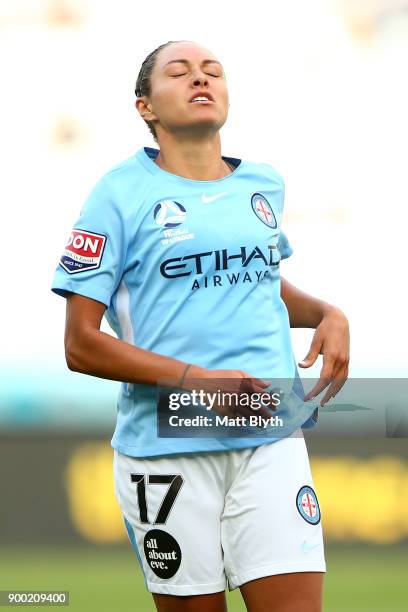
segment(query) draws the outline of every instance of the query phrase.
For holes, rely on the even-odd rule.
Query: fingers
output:
[[[316,360],[321,351],[322,346],[322,342],[316,339],[313,339],[311,346],[307,355],[301,362],[297,362],[299,366],[305,368],[310,367]]]
[[[344,385],[347,379],[348,375],[348,367],[341,367],[334,373],[334,379],[321,401],[322,408],[331,398],[336,396],[339,391]]]
[[[269,420],[275,410],[276,411],[280,402],[277,401],[273,391],[267,393],[264,386],[260,387],[258,383],[259,379],[242,379],[240,389],[240,393],[247,395],[251,403],[250,414],[257,414]],[[267,382],[267,387],[269,387],[271,383]],[[265,380],[260,382],[265,383]]]
[[[243,371],[242,372],[242,384],[246,384],[246,388],[252,387],[255,392],[261,392],[270,386],[270,382],[261,379],[250,375]]]
[[[254,377],[249,376],[245,372],[241,372],[243,377],[239,379],[232,379],[228,380],[229,387],[234,389],[234,393],[231,396],[225,395],[227,402],[223,404],[223,409],[227,411],[228,416],[234,418],[238,416],[242,416],[246,418],[254,416],[261,417],[255,426],[263,427],[262,419],[270,419],[277,407],[271,393],[266,392],[266,388],[270,386],[270,383]]]
[[[265,390],[269,387],[269,383],[265,383],[265,382],[259,379],[255,378],[241,378],[239,384],[239,388],[240,392],[250,394],[248,395],[257,394],[262,394],[266,392]]]
[[[253,416],[258,416],[264,419],[270,419],[276,407],[270,394],[263,389],[260,391],[254,391],[254,387],[250,383],[249,379],[241,379],[239,382],[239,387],[235,389],[235,393],[227,393],[221,398],[222,404],[218,404],[214,409],[220,409],[230,417],[234,418],[238,416],[242,416],[246,418]],[[258,425],[262,426],[261,418]]]
[[[256,425],[263,427],[262,419],[270,419],[277,407],[271,394],[265,391],[270,386],[270,382],[253,376],[244,371],[238,370],[208,370],[205,376],[194,381],[190,381],[190,387],[203,394],[203,403],[207,406],[220,414],[233,418],[239,416],[248,417],[255,416],[262,417]],[[210,395],[213,399],[209,400]]]
[[[333,397],[334,397],[344,384],[345,380],[337,380],[332,382],[320,403],[321,407],[322,407]]]
[[[317,383],[306,395],[304,399],[308,401],[313,398],[324,390],[330,383],[333,376],[335,360],[335,355],[325,353],[323,359],[323,366],[321,372],[320,377]]]
[[[330,399],[336,395],[346,382],[348,375],[348,363],[345,365],[343,360],[335,361],[328,357],[322,369],[320,378],[317,383],[305,396],[304,401],[308,401],[318,395],[327,387],[328,388],[320,404],[322,408]]]

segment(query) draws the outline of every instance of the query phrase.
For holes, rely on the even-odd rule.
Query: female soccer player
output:
[[[316,406],[311,399],[326,389],[321,406],[340,389],[348,375],[349,339],[347,318],[339,308],[306,294],[279,276],[280,261],[293,251],[281,227],[284,193],[283,181],[272,166],[221,155],[220,129],[228,117],[228,90],[222,65],[210,51],[191,41],[171,41],[155,49],[143,62],[136,84],[136,107],[160,148],[142,147],[135,155],[110,169],[97,183],[85,203],[55,273],[52,290],[67,298],[65,341],[67,364],[71,370],[123,382],[118,401],[117,423],[113,437],[115,490],[130,540],[141,565],[147,586],[159,612],[226,611],[225,590],[239,587],[249,612],[288,611],[316,612],[320,609],[325,565],[319,503],[314,488],[302,429],[316,421]],[[157,391],[162,380],[173,380],[177,388],[192,392],[200,381],[209,390],[220,378],[224,389],[245,388],[251,398],[269,388],[267,380],[294,380],[297,374],[290,339],[290,326],[316,328],[310,351],[300,366],[308,367],[323,353],[322,376],[312,391],[291,411],[288,407],[285,435],[257,435],[168,437],[157,435]],[[217,399],[212,412],[237,417],[255,415],[255,407],[237,404],[226,407]],[[100,331],[104,313],[118,338]],[[278,404],[268,408],[263,404],[258,415],[280,414]],[[248,95],[248,112],[252,114],[252,99]]]

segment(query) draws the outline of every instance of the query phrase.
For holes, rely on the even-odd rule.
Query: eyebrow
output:
[[[180,63],[187,64],[187,66],[190,62],[188,60],[184,59],[174,59],[176,60],[172,60],[166,63],[164,67],[170,64],[175,63]],[[210,59],[206,59],[202,61],[201,64],[206,65],[211,63],[215,63],[220,65],[222,67],[221,63],[219,61]]]

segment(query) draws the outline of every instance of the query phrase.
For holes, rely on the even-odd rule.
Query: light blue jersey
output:
[[[288,313],[280,294],[280,260],[292,255],[292,249],[281,227],[284,198],[284,185],[281,176],[268,164],[223,157],[236,168],[232,173],[220,179],[209,181],[187,179],[165,171],[154,162],[158,149],[143,147],[136,154],[117,165],[100,178],[83,207],[55,273],[51,289],[60,296],[72,292],[100,301],[108,307],[104,315],[119,338],[138,347],[210,369],[241,369],[256,377],[271,379],[282,378],[295,379],[298,375],[291,344]],[[125,454],[138,457],[180,453],[241,448],[274,442],[277,438],[158,438],[157,433],[157,388],[146,385],[123,383],[119,394],[117,420],[111,446]],[[315,404],[299,402],[290,417],[290,433],[301,426],[312,426]]]

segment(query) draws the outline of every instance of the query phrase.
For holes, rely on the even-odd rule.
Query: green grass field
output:
[[[65,609],[81,612],[154,612],[151,595],[145,591],[144,583],[135,558],[130,548],[109,548],[103,547],[83,548],[33,549],[1,548],[0,553],[0,590],[70,590],[70,607]],[[326,551],[328,570],[325,581],[324,612],[405,612],[408,608],[408,547],[339,547],[327,546]],[[229,612],[244,612],[245,608],[238,590],[228,594]],[[33,610],[44,610],[43,606],[28,606]]]

